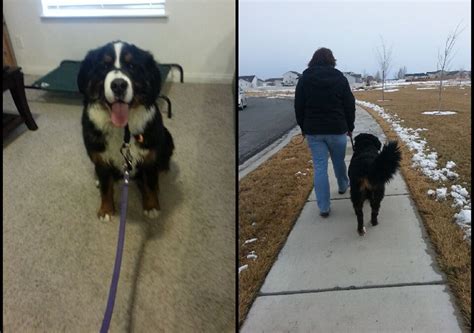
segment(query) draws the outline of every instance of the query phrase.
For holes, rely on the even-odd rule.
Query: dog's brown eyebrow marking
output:
[[[126,53],[124,56],[124,61],[126,62],[130,62],[132,59],[132,54],[130,53]]]
[[[112,56],[108,55],[107,53],[105,56],[104,54],[104,62],[109,63],[111,63],[113,60]]]

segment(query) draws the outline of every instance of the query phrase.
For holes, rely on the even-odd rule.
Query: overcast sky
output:
[[[406,66],[408,73],[432,71],[436,70],[438,48],[442,47],[449,32],[454,30],[459,21],[464,28],[455,45],[455,53],[450,70],[470,69],[471,49],[471,1],[388,1],[384,0],[374,1],[303,1],[239,0],[239,39],[239,75],[256,75],[260,78],[280,77],[285,72],[291,70],[302,72],[316,49],[320,47],[329,47],[337,60],[336,68],[342,71],[373,74],[377,71],[376,48],[380,43],[380,34],[388,46],[392,46],[392,68],[389,78],[393,76],[401,66]]]

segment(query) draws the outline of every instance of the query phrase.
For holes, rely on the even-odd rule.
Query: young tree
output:
[[[441,105],[442,91],[443,81],[445,73],[449,70],[449,67],[453,57],[453,52],[454,46],[459,35],[464,29],[459,29],[460,23],[459,23],[453,32],[449,33],[445,41],[444,48],[442,51],[438,49],[438,55],[437,70],[440,71],[440,77],[438,97],[438,111],[441,111]]]
[[[404,79],[407,72],[406,66],[400,68],[397,74],[397,79]]]
[[[388,74],[390,70],[392,59],[392,47],[388,48],[385,44],[384,40],[383,40],[382,36],[380,36],[381,42],[381,44],[379,48],[377,48],[377,59],[379,66],[381,74],[382,86],[382,102],[384,99],[384,93],[385,81],[388,76]]]
[[[375,81],[380,82],[381,78],[380,77],[380,73],[378,70],[374,76]]]
[[[465,71],[463,67],[462,66],[459,70],[458,77],[460,85],[461,88],[462,85],[462,81],[465,77]]]

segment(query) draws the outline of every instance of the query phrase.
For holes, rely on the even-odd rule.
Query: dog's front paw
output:
[[[378,225],[378,220],[376,219],[372,219],[371,222],[372,226],[374,226]]]
[[[155,219],[160,215],[160,211],[154,208],[147,210],[145,208],[144,212],[145,216],[146,216],[151,219]]]
[[[97,214],[98,217],[100,221],[105,221],[107,222],[112,220],[112,217],[114,214],[113,210],[108,209],[100,208]]]
[[[360,228],[362,229],[358,229],[358,233],[360,236],[364,236],[364,235],[366,232],[366,228],[364,227]]]

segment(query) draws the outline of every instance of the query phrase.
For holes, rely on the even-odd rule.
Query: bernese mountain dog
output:
[[[397,141],[391,141],[382,147],[384,148],[379,152],[382,145],[378,138],[371,134],[363,133],[356,136],[354,140],[353,155],[349,166],[348,173],[350,181],[350,196],[357,219],[357,230],[360,236],[364,235],[366,231],[363,218],[363,205],[365,200],[369,200],[371,208],[371,224],[374,226],[378,224],[378,215],[381,202],[384,197],[385,189],[385,184],[389,182],[400,167],[401,155]]]
[[[125,130],[127,124],[130,132],[130,151],[132,159],[132,169],[129,174],[137,183],[141,193],[144,213],[147,217],[156,218],[159,214],[160,207],[158,199],[158,177],[160,172],[169,169],[170,160],[174,147],[172,136],[164,125],[161,114],[156,103],[161,87],[161,78],[159,69],[152,55],[134,45],[121,41],[115,41],[88,52],[80,67],[77,79],[78,88],[84,96],[84,106],[82,116],[82,133],[87,154],[94,164],[101,195],[101,203],[97,214],[100,220],[110,221],[115,212],[114,197],[113,192],[114,182],[123,176],[124,158],[121,153]]]

